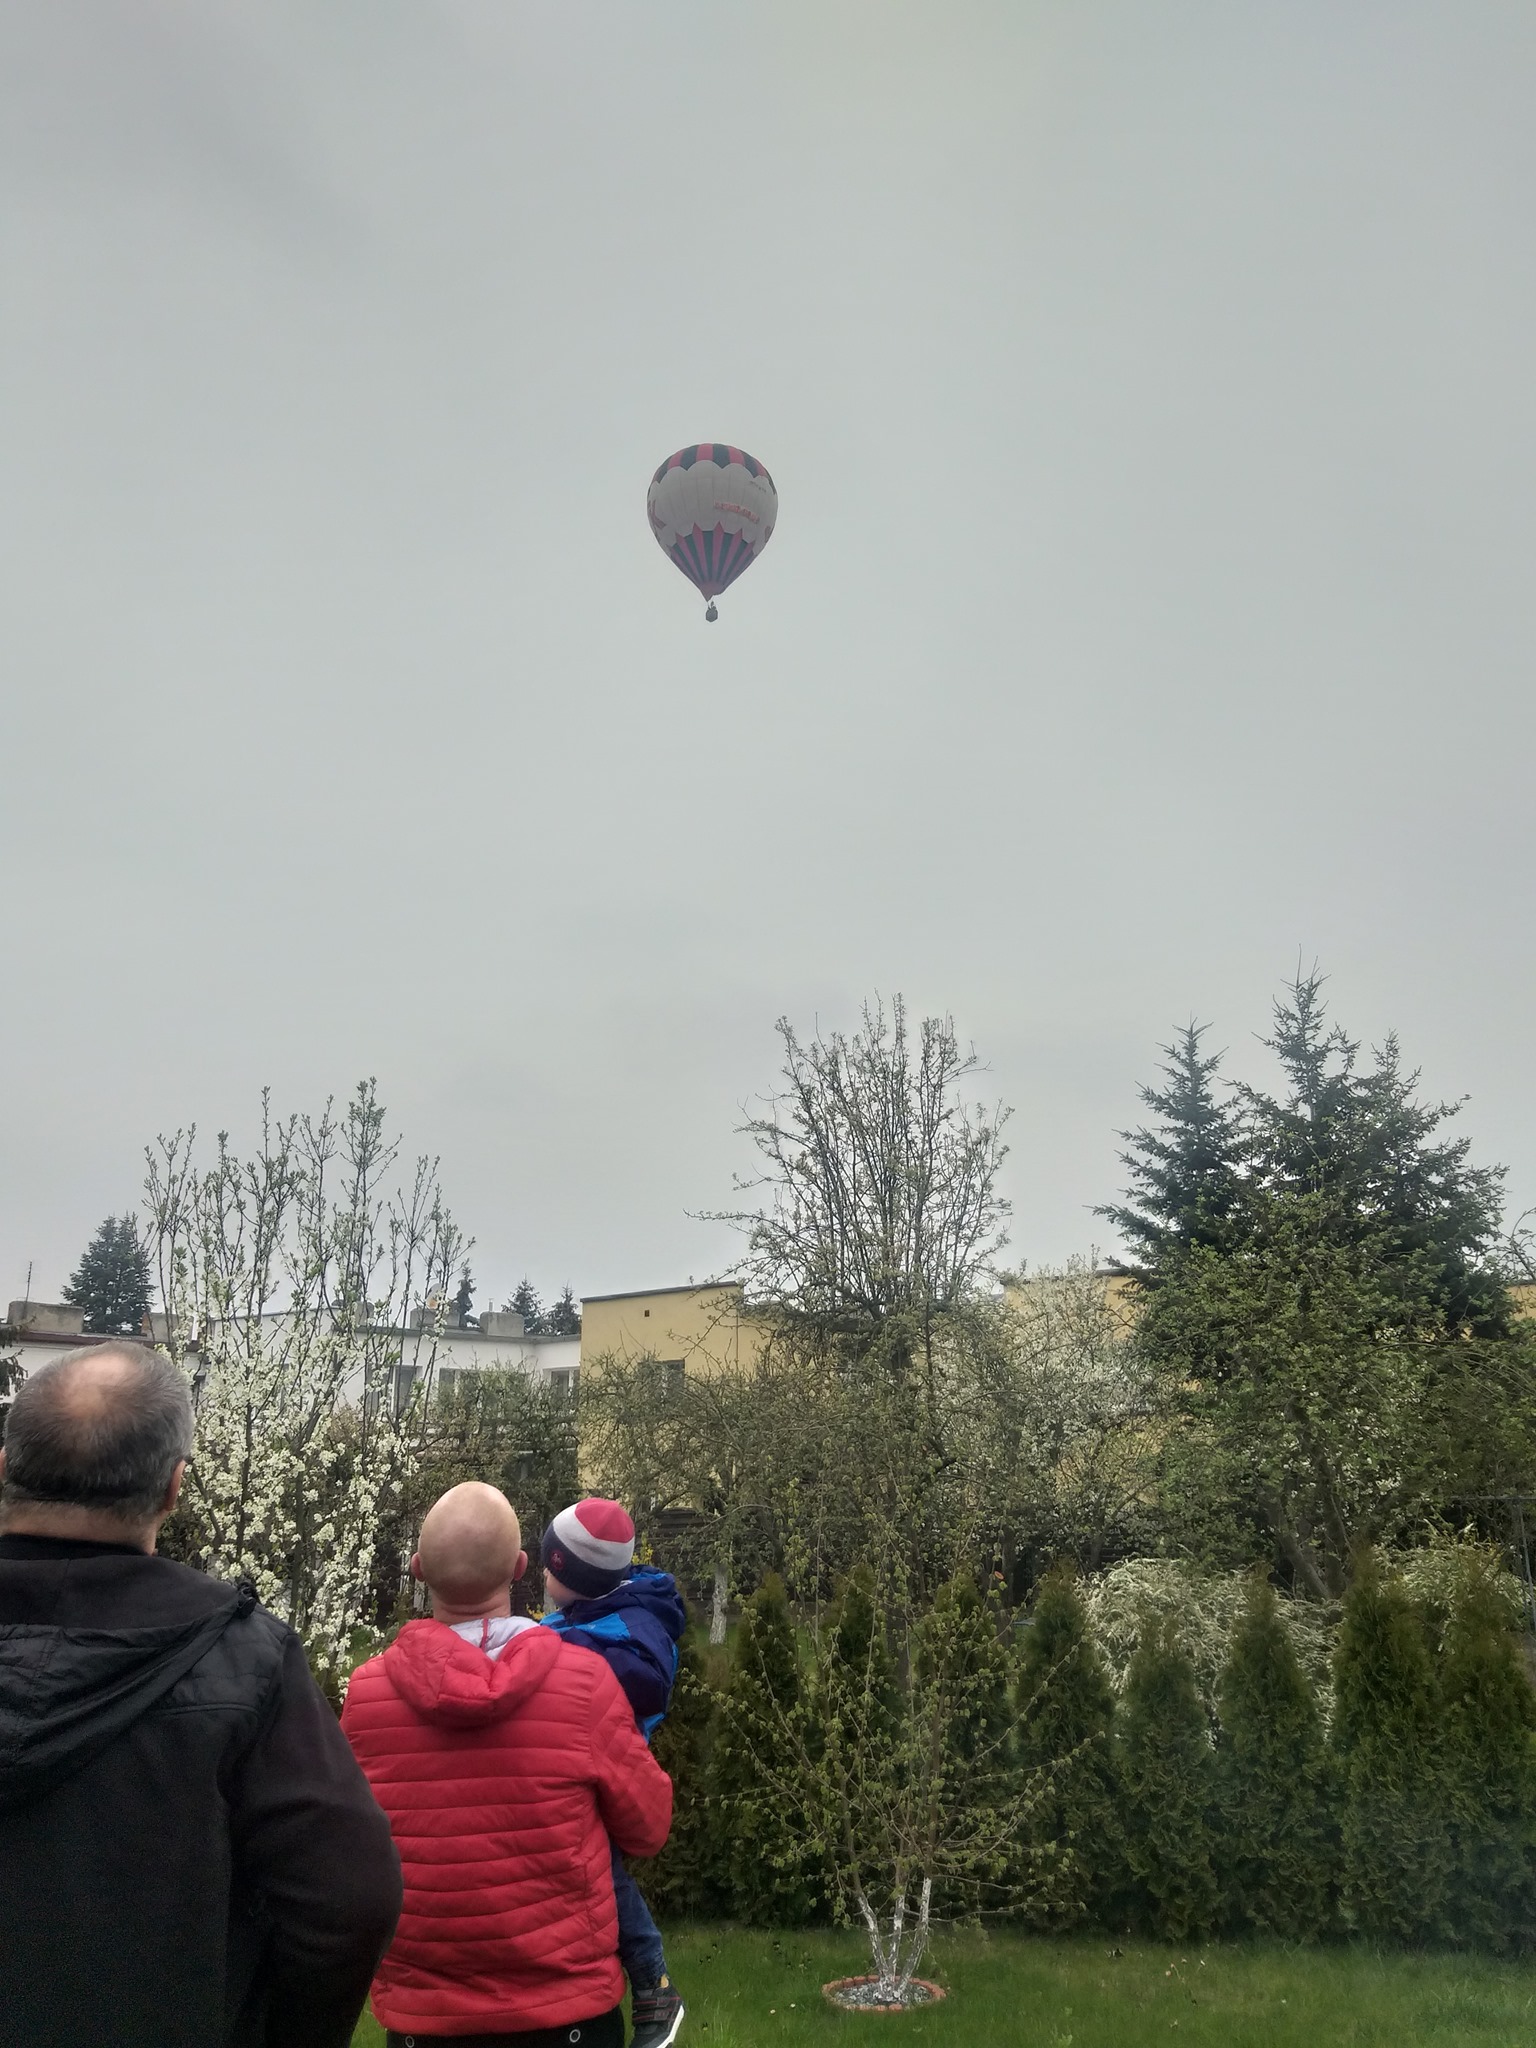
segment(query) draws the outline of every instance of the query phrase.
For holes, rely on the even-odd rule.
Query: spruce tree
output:
[[[1449,1332],[1501,1338],[1510,1328],[1510,1301],[1496,1258],[1504,1169],[1471,1164],[1469,1139],[1444,1137],[1442,1127],[1457,1114],[1459,1104],[1419,1100],[1417,1071],[1404,1071],[1397,1036],[1388,1034],[1369,1069],[1361,1068],[1361,1044],[1328,1020],[1323,976],[1315,969],[1289,983],[1274,1006],[1271,1036],[1264,1041],[1279,1061],[1286,1086],[1279,1095],[1241,1086],[1236,1093],[1252,1137],[1252,1168],[1270,1192],[1324,1196],[1343,1242],[1370,1245],[1378,1262],[1401,1275],[1404,1316],[1416,1325],[1424,1298],[1429,1299]]]
[[[1334,1662],[1336,1702],[1331,1740],[1339,1777],[1341,1842],[1341,1907],[1347,1926],[1372,1938],[1409,1941],[1439,1938],[1446,1934],[1453,1859],[1444,1754],[1434,1673],[1422,1614],[1401,1584],[1384,1578],[1373,1554],[1365,1555],[1348,1596]]]
[[[669,1710],[653,1741],[653,1753],[674,1784],[673,1820],[667,1843],[658,1856],[640,1867],[639,1874],[649,1905],[663,1917],[709,1916],[727,1904],[728,1873],[725,1869],[713,1796],[713,1758],[720,1714],[720,1698],[708,1682],[704,1663],[689,1633],[680,1642],[678,1668]]]
[[[152,1281],[149,1249],[140,1238],[131,1214],[107,1218],[98,1226],[62,1295],[66,1302],[84,1308],[84,1328],[90,1333],[139,1335],[151,1305]]]
[[[1132,1256],[1132,1269],[1143,1284],[1155,1289],[1170,1261],[1196,1247],[1219,1247],[1227,1242],[1240,1188],[1241,1133],[1231,1105],[1216,1092],[1221,1055],[1203,1055],[1200,1046],[1208,1027],[1191,1021],[1163,1051],[1165,1087],[1143,1087],[1142,1100],[1157,1118],[1156,1126],[1118,1133],[1130,1149],[1119,1156],[1131,1179],[1125,1202],[1096,1211],[1121,1230]]]
[[[461,1267],[458,1284],[452,1303],[454,1318],[453,1327],[460,1329],[468,1327],[469,1319],[473,1306],[475,1283],[467,1260]]]
[[[567,1284],[544,1317],[544,1334],[553,1337],[579,1337],[581,1332],[580,1306],[575,1297],[571,1286]]]
[[[1504,1390],[1521,1379],[1507,1293],[1494,1256],[1502,1170],[1473,1165],[1466,1140],[1446,1135],[1455,1106],[1423,1100],[1391,1037],[1371,1058],[1328,1017],[1320,974],[1299,974],[1276,1001],[1268,1044],[1283,1077],[1274,1091],[1243,1085],[1219,1091],[1215,1061],[1202,1056],[1197,1026],[1169,1051],[1166,1088],[1146,1094],[1161,1121],[1132,1137],[1127,1201],[1109,1212],[1133,1250],[1142,1298],[1135,1339],[1169,1417],[1158,1503],[1178,1547],[1225,1559],[1266,1556],[1311,1593],[1341,1597],[1356,1549],[1394,1536],[1446,1502],[1498,1490],[1486,1470],[1518,1472],[1531,1440],[1524,1414],[1488,1451],[1484,1415],[1511,1411]]]
[[[1463,1559],[1438,1657],[1438,1687],[1452,1843],[1448,1907],[1451,1932],[1467,1945],[1504,1952],[1536,1943],[1536,1698],[1522,1665],[1513,1619],[1488,1559],[1476,1554]]]
[[[1182,1941],[1208,1932],[1215,1922],[1220,1899],[1213,1861],[1214,1764],[1205,1712],[1198,1695],[1192,1663],[1178,1641],[1172,1621],[1147,1617],[1129,1667],[1119,1715],[1118,1744],[1120,1772],[1124,1788],[1132,1917],[1145,1932]]]
[[[793,1622],[783,1581],[771,1573],[745,1605],[732,1647],[732,1666],[714,1750],[713,1791],[724,1850],[723,1861],[732,1908],[737,1917],[755,1925],[797,1925],[809,1918],[814,1902],[811,1876],[804,1870],[794,1802],[785,1791],[786,1724],[799,1713],[801,1696],[799,1661]]]
[[[1444,1135],[1459,1105],[1420,1099],[1418,1073],[1404,1069],[1397,1039],[1390,1034],[1366,1067],[1359,1042],[1329,1021],[1322,975],[1313,969],[1287,984],[1273,1006],[1271,1033],[1265,1040],[1284,1077],[1277,1093],[1242,1084],[1219,1089],[1219,1059],[1200,1052],[1205,1027],[1191,1023],[1164,1052],[1164,1086],[1141,1091],[1156,1123],[1122,1135],[1129,1182],[1123,1203],[1099,1211],[1124,1234],[1137,1278],[1153,1293],[1199,1267],[1201,1253],[1228,1254],[1245,1246],[1253,1231],[1250,1195],[1312,1199],[1342,1247],[1362,1248],[1400,1278],[1403,1317],[1417,1329],[1427,1300],[1450,1333],[1499,1338],[1509,1334],[1510,1306],[1497,1256],[1503,1168],[1472,1165],[1469,1140]]]
[[[525,1334],[529,1336],[545,1335],[545,1315],[539,1295],[530,1280],[525,1276],[520,1282],[512,1297],[504,1306],[506,1310],[519,1314],[523,1320]]]
[[[1033,1808],[1019,1873],[1029,1919],[1042,1927],[1062,1931],[1090,1918],[1106,1921],[1123,1886],[1125,1846],[1113,1743],[1114,1696],[1104,1664],[1088,1632],[1086,1612],[1072,1571],[1060,1567],[1046,1576],[1037,1595],[1016,1683],[1018,1760],[1023,1774],[1048,1773],[1039,1803]]]
[[[1228,1920],[1239,1931],[1275,1934],[1287,1940],[1317,1939],[1329,1923],[1334,1856],[1327,1810],[1327,1764],[1318,1707],[1266,1578],[1251,1577],[1244,1612],[1233,1634],[1219,1684],[1220,1739],[1216,1756],[1220,1837],[1218,1860]]]

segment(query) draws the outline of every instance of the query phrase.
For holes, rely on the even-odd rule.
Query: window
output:
[[[549,1383],[552,1389],[567,1396],[574,1396],[578,1386],[579,1367],[551,1369],[548,1376]]]
[[[686,1365],[684,1359],[662,1359],[654,1357],[645,1362],[648,1391],[652,1398],[665,1402],[677,1401],[683,1393],[686,1377]]]

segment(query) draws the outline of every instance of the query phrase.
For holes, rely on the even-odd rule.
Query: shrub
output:
[[[818,1657],[818,1707],[823,1723],[833,1723],[837,1732],[870,1748],[891,1743],[902,1708],[887,1632],[876,1602],[872,1576],[866,1569],[852,1573],[842,1587]]]
[[[677,1676],[667,1717],[656,1732],[653,1745],[656,1758],[674,1782],[672,1833],[659,1855],[636,1869],[652,1911],[666,1917],[709,1915],[727,1907],[728,1873],[724,1867],[711,1782],[721,1698],[708,1679],[703,1657],[687,1635],[680,1645]]]
[[[1083,1598],[1091,1634],[1104,1659],[1114,1692],[1122,1692],[1130,1663],[1148,1614],[1169,1620],[1194,1666],[1197,1690],[1212,1722],[1218,1717],[1217,1693],[1233,1635],[1244,1614],[1248,1570],[1211,1571],[1181,1559],[1137,1557],[1110,1566],[1084,1583]],[[1339,1616],[1337,1603],[1298,1598],[1282,1601],[1279,1614],[1304,1672],[1321,1702],[1331,1693],[1331,1662]]]
[[[1288,1940],[1316,1939],[1330,1921],[1334,1853],[1327,1811],[1327,1761],[1315,1698],[1301,1667],[1268,1580],[1256,1574],[1250,1580],[1244,1613],[1233,1635],[1219,1687],[1221,1734],[1216,1759],[1220,1836],[1219,1859],[1227,1917],[1238,1930],[1276,1934]]]
[[[934,1796],[956,1808],[957,1834],[969,1823],[977,1828],[976,1856],[968,1868],[963,1860],[935,1889],[934,1909],[943,1916],[971,1915],[1000,1904],[1009,1893],[1016,1838],[1002,1840],[990,1854],[984,1846],[991,1815],[1001,1831],[1022,1787],[1012,1734],[1009,1656],[1002,1637],[1003,1619],[996,1599],[983,1599],[973,1576],[962,1571],[941,1589],[929,1613],[913,1627],[914,1709],[921,1723],[926,1709],[928,1740],[943,1750],[943,1772],[933,1785]]]
[[[1399,1582],[1384,1578],[1373,1552],[1364,1554],[1346,1602],[1335,1662],[1336,1704],[1331,1743],[1340,1774],[1341,1908],[1349,1928],[1372,1937],[1420,1942],[1449,1932],[1447,1912],[1453,1857],[1435,1681],[1422,1611]]]
[[[1531,1945],[1536,1936],[1536,1700],[1523,1669],[1506,1591],[1489,1558],[1475,1551],[1463,1551],[1440,1646],[1438,1684],[1447,1806],[1451,1825],[1451,1867],[1446,1909],[1451,1933],[1464,1943],[1501,1952]]]
[[[1119,1714],[1118,1753],[1124,1787],[1132,1919],[1152,1934],[1180,1941],[1207,1932],[1216,1920],[1219,1894],[1213,1864],[1213,1759],[1206,1715],[1197,1693],[1193,1667],[1169,1621],[1149,1619],[1131,1663]]]
[[[998,1613],[965,1579],[950,1582],[921,1617],[888,1629],[866,1574],[848,1583],[818,1644],[815,1690],[794,1754],[813,1841],[829,1896],[838,1918],[863,1924],[884,2001],[904,2003],[929,1939],[933,1911],[972,1913],[1002,1897],[1029,1802],[1014,1756],[1007,1679],[1008,1654],[1000,1638]]]
[[[735,1636],[731,1670],[714,1751],[714,1794],[726,1887],[733,1912],[751,1925],[800,1925],[810,1917],[815,1903],[814,1888],[802,1864],[803,1825],[784,1793],[784,1764],[789,1725],[799,1714],[801,1692],[798,1650],[785,1588],[778,1575],[769,1575],[746,1605]]]
[[[1112,1740],[1114,1696],[1103,1661],[1088,1634],[1086,1609],[1071,1570],[1059,1569],[1047,1575],[1037,1595],[1016,1684],[1018,1761],[1024,1773],[1050,1772],[1031,1817],[1025,1847],[1031,1854],[1017,1863],[1026,1916],[1043,1929],[1064,1930],[1090,1917],[1108,1919],[1124,1882],[1125,1845]]]

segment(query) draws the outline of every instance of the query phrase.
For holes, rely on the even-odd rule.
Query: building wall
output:
[[[1062,1285],[1062,1276],[1054,1272],[1028,1274],[1024,1279],[1013,1278],[1005,1281],[1003,1293],[1005,1305],[1011,1310],[1023,1312],[1036,1300]],[[1100,1284],[1106,1306],[1131,1320],[1135,1311],[1135,1283],[1129,1275],[1116,1270],[1098,1268],[1090,1276]]]
[[[0,1356],[17,1359],[25,1376],[62,1357],[68,1356],[76,1351],[107,1343],[110,1339],[77,1334],[63,1335],[27,1331],[17,1341],[0,1343]]]
[[[436,1375],[439,1386],[452,1386],[465,1372],[516,1371],[573,1392],[582,1354],[579,1338],[527,1337],[520,1316],[504,1314],[490,1318],[490,1330],[448,1328],[434,1339],[430,1331],[409,1330],[398,1332],[403,1358],[401,1389],[403,1393],[436,1349]],[[54,1359],[80,1349],[110,1343],[113,1339],[82,1333],[83,1310],[61,1305],[12,1303],[7,1327],[16,1334],[0,1347],[0,1355],[17,1357],[24,1373],[30,1373]],[[281,1341],[284,1318],[280,1312],[262,1317],[264,1339],[274,1344]],[[344,1386],[342,1398],[355,1401],[362,1396],[361,1376]],[[164,1316],[153,1316],[150,1341],[165,1341]]]
[[[581,1367],[584,1373],[599,1369],[609,1355],[629,1360],[647,1356],[681,1362],[685,1372],[707,1375],[750,1368],[757,1360],[762,1334],[742,1312],[742,1290],[737,1284],[711,1284],[590,1297],[582,1299]]]
[[[439,1386],[452,1386],[460,1375],[471,1372],[518,1370],[537,1378],[572,1391],[581,1361],[582,1344],[579,1338],[529,1337],[525,1335],[492,1335],[476,1330],[446,1329],[437,1340],[437,1377]]]
[[[6,1333],[0,1340],[0,1357],[17,1362],[26,1376],[62,1356],[114,1341],[108,1337],[83,1333],[84,1309],[74,1305],[11,1301],[2,1327]]]

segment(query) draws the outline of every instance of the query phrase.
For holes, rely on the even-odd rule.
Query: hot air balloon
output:
[[[777,494],[771,477],[763,465],[737,447],[714,442],[684,447],[657,469],[648,490],[648,517],[657,542],[707,600],[705,619],[712,623],[718,616],[713,599],[749,567],[766,546],[777,519]]]

